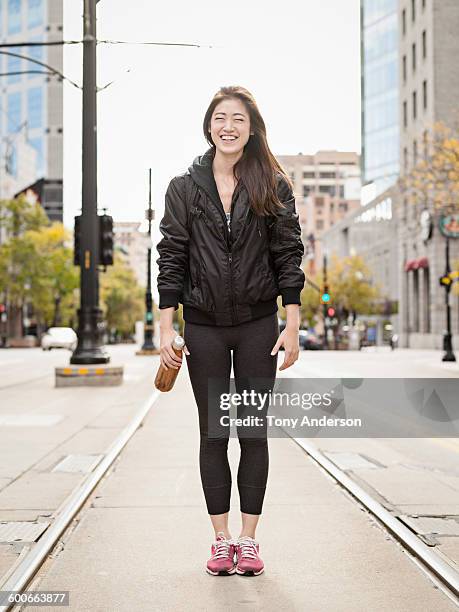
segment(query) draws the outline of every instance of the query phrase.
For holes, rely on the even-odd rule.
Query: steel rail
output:
[[[282,428],[287,434],[294,441],[309,455],[330,475],[364,506],[372,514],[377,517],[396,539],[437,578],[454,595],[455,603],[459,603],[459,572],[434,552],[412,531],[393,515],[322,453],[316,446],[302,438],[291,437],[286,430]]]
[[[56,511],[56,518],[52,525],[47,529],[34,547],[28,552],[20,563],[11,571],[0,585],[0,591],[24,591],[42,565],[62,534],[68,527],[72,520],[109,469],[119,454],[138,428],[161,393],[155,390],[142,405],[130,422],[121,432],[107,450],[104,457],[95,469],[84,480],[64,501]],[[19,602],[0,606],[0,612],[6,612],[21,603]]]

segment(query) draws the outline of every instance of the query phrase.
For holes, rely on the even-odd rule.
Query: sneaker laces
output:
[[[215,551],[212,557],[214,559],[228,558],[230,551],[230,545],[232,544],[232,540],[227,540],[222,531],[217,534],[217,538],[214,543],[214,547]]]
[[[241,556],[242,558],[257,559],[258,557],[258,553],[256,547],[256,542],[252,537],[246,536],[247,537],[240,538],[237,543],[240,550]]]

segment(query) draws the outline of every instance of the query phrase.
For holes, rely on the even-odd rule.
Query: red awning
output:
[[[424,268],[422,269],[429,268],[429,262],[427,257],[422,257],[417,260],[417,269]]]
[[[405,272],[406,272],[414,270],[428,268],[429,266],[429,262],[427,257],[421,257],[421,258],[410,260],[405,263],[405,268],[404,266]]]

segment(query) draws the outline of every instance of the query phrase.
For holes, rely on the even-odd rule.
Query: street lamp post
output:
[[[145,297],[146,310],[144,332],[144,342],[141,351],[144,352],[155,352],[156,350],[153,339],[154,324],[153,311],[153,304],[151,286],[151,250],[152,245],[151,240],[151,225],[154,218],[154,211],[152,210],[151,189],[151,167],[149,170],[149,206],[146,212],[146,217],[148,221],[148,234],[149,240],[147,254],[147,285]]]
[[[82,197],[80,269],[81,273],[80,307],[78,311],[78,344],[70,360],[71,364],[96,364],[107,363],[111,360],[103,346],[102,337],[104,326],[101,309],[99,307],[99,218],[97,214],[97,117],[96,96],[97,92],[96,73],[96,0],[84,0],[84,11],[83,20],[84,26],[83,49],[83,127],[82,158]]]
[[[445,290],[446,320],[446,330],[443,337],[443,349],[445,352],[441,361],[450,362],[455,362],[456,358],[453,349],[452,343],[451,320],[450,294],[451,288],[451,282],[444,284]],[[446,265],[445,270],[445,277],[450,277],[451,270],[450,265],[449,239],[446,235],[445,254],[445,261]]]

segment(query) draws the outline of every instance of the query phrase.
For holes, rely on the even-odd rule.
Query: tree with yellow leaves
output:
[[[398,181],[402,194],[408,195],[412,203],[423,205],[432,212],[445,215],[459,212],[459,127],[450,127],[441,122],[437,122],[425,134],[422,153],[413,162],[412,168]]]

